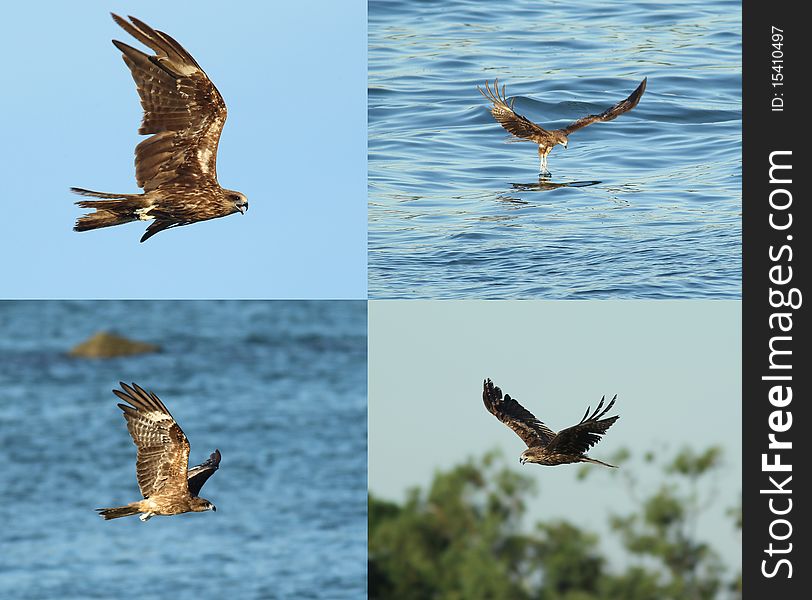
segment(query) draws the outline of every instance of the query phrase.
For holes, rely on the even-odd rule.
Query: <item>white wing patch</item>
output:
[[[169,421],[173,420],[171,416],[165,413],[156,411],[151,411],[147,412],[145,411],[141,411],[141,414],[147,419],[154,422]]]
[[[149,207],[137,209],[135,212],[139,220],[144,221],[152,220],[156,218],[148,213],[155,207],[151,205]]]
[[[167,422],[174,423],[174,419],[169,415],[165,413],[154,411],[143,413],[143,416],[149,421],[156,423]],[[171,441],[162,427],[160,430],[162,439],[164,443],[171,443]]]
[[[197,154],[201,169],[204,174],[208,174],[209,170],[209,162],[211,158],[212,154],[212,150],[209,148],[202,148],[198,150]]]

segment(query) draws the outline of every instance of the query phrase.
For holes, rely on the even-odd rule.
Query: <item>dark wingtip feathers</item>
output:
[[[487,401],[492,398],[498,400],[502,398],[502,393],[501,389],[497,386],[495,386],[490,378],[485,378],[483,385],[483,398]]]
[[[646,89],[647,85],[647,76],[642,81],[634,91],[630,97],[629,101],[631,105],[628,110],[630,110],[635,107],[636,107]]]
[[[158,397],[153,393],[147,391],[134,382],[130,385],[120,380],[119,385],[122,389],[112,389],[113,393],[119,398],[132,405],[125,407],[121,404],[117,405],[127,412],[126,409],[135,410],[146,409],[170,414]]]
[[[601,411],[605,402],[605,394],[601,399],[598,405],[592,414],[590,415],[591,406],[587,408],[583,418],[581,419],[580,423],[583,423],[587,421],[593,421],[601,419],[613,406],[617,397],[616,393],[609,403],[603,411]],[[616,420],[620,417],[610,417]]]
[[[495,78],[492,89],[487,79],[485,83],[485,90],[477,86],[478,91],[487,99],[494,104],[502,104],[512,108],[511,104],[507,104],[505,97],[505,89],[506,87],[503,83],[501,94],[499,89],[498,78]]]

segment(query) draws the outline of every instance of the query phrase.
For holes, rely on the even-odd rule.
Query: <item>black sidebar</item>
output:
[[[745,598],[802,598],[810,588],[809,548],[812,538],[808,525],[810,477],[809,468],[812,434],[807,428],[810,366],[807,352],[810,333],[804,305],[810,268],[808,239],[812,231],[807,180],[810,175],[808,141],[810,134],[807,60],[812,40],[798,3],[749,1],[743,3],[743,428],[744,441],[743,474],[743,586]]]

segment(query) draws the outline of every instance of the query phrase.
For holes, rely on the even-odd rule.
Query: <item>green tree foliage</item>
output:
[[[641,484],[633,478],[634,469],[620,469],[618,476],[628,488],[631,501],[625,514],[612,515],[610,525],[627,552],[625,572],[615,572],[598,549],[598,536],[566,521],[541,522],[530,528],[524,526],[525,505],[537,495],[532,479],[509,470],[496,452],[436,474],[428,490],[412,489],[402,504],[369,497],[369,597],[374,599],[523,600],[711,600],[741,597],[741,574],[728,579],[715,551],[697,537],[696,520],[708,506],[708,498],[700,495],[701,484],[720,468],[721,454],[716,447],[701,453],[684,450],[662,465],[652,453],[642,460],[665,475],[660,484],[639,497]],[[631,460],[630,453],[624,450],[612,458],[619,463]],[[741,524],[741,507],[729,513],[737,527]],[[590,466],[578,475],[591,478]],[[600,476],[610,477],[607,470]]]
[[[720,466],[721,453],[719,448],[713,447],[699,454],[690,449],[683,450],[661,467],[664,473],[671,476],[652,493],[638,502],[640,511],[623,516],[614,515],[611,519],[612,529],[619,533],[626,549],[635,556],[653,558],[668,575],[660,590],[661,598],[700,600],[717,598],[722,587],[722,566],[711,546],[697,539],[697,519],[713,498],[712,493],[701,496],[699,482]],[[625,477],[631,490],[638,486],[630,471]],[[645,461],[652,463],[655,459],[650,455]]]
[[[450,599],[519,599],[528,597],[522,585],[522,569],[526,538],[519,531],[520,519],[525,510],[524,499],[532,489],[531,481],[506,469],[496,469],[495,455],[490,454],[477,464],[470,461],[447,472],[437,473],[428,492],[413,489],[402,506],[369,497],[370,556],[369,573],[370,597],[408,599],[445,598]]]

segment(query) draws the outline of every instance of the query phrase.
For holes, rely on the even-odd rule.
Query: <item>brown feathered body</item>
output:
[[[248,203],[243,193],[222,188],[217,181],[216,158],[220,136],[226,120],[227,110],[221,95],[192,56],[167,34],[153,29],[137,19],[129,16],[129,22],[114,14],[114,21],[131,35],[154,51],[156,55],[148,55],[122,42],[114,40],[133,76],[144,112],[139,134],[152,136],[138,144],[135,153],[136,181],[144,194],[115,194],[71,187],[72,192],[97,199],[77,201],[78,206],[97,211],[80,217],[73,228],[78,232],[140,220],[153,221],[142,238],[142,242],[162,230],[247,211]]]
[[[123,412],[129,432],[137,448],[136,471],[138,484],[144,499],[121,507],[96,509],[105,520],[138,514],[143,522],[156,515],[174,515],[189,512],[200,512],[217,509],[211,502],[198,496],[201,487],[219,466],[220,458],[219,449],[214,452],[206,462],[191,469],[187,468],[190,446],[184,433],[161,401],[155,394],[144,390],[136,384],[130,386],[121,382],[121,390],[114,390],[115,394],[128,404],[118,403]]]
[[[515,432],[525,443],[528,447],[520,456],[520,464],[533,463],[550,466],[582,462],[598,464],[615,468],[613,465],[588,457],[586,453],[619,417],[602,418],[614,405],[616,395],[603,410],[605,398],[602,398],[595,411],[591,413],[589,407],[580,422],[557,433],[552,430],[509,395],[503,395],[501,389],[495,386],[490,379],[485,379],[483,386],[483,401],[487,410]]]
[[[122,507],[96,509],[105,520],[142,514],[141,520],[145,521],[157,515],[168,516],[192,512],[202,512],[210,510],[215,510],[207,500],[197,497],[173,497],[165,496],[158,499],[146,499],[128,504]]]
[[[508,100],[505,94],[505,86],[499,89],[498,80],[495,80],[492,89],[486,81],[485,89],[477,88],[483,96],[492,103],[490,111],[495,120],[507,131],[520,140],[529,141],[537,144],[540,163],[540,175],[550,175],[547,165],[547,158],[550,153],[557,145],[568,146],[569,135],[575,131],[595,122],[603,122],[612,120],[637,106],[646,88],[647,78],[644,79],[630,96],[597,115],[589,115],[579,119],[563,128],[548,130],[533,122],[524,116],[515,112],[513,108],[515,98]]]

